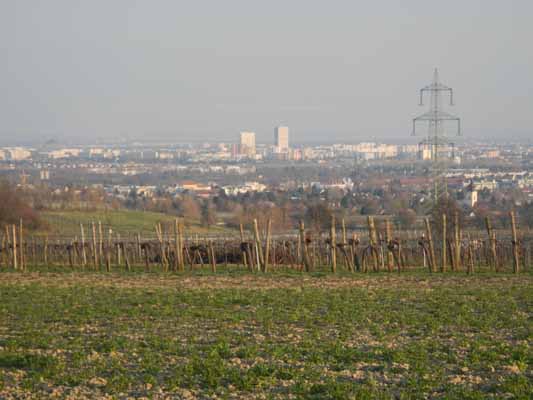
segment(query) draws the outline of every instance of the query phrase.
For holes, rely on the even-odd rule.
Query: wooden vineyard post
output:
[[[181,270],[181,260],[182,256],[181,249],[182,247],[180,242],[179,231],[179,220],[176,218],[174,222],[174,247],[175,245],[174,252],[175,252],[174,265],[173,267],[176,271]]]
[[[454,218],[454,238],[455,246],[454,244],[455,256],[455,267],[456,271],[459,271],[461,267],[461,250],[460,233],[459,216],[458,211],[455,211]]]
[[[335,216],[333,215],[331,216],[330,237],[330,244],[331,272],[336,273],[337,266],[336,253],[336,235],[335,220]]]
[[[302,251],[302,259],[304,267],[306,272],[310,272],[311,270],[311,263],[309,257],[308,251],[308,247],[305,236],[305,230],[304,221],[300,219],[299,224],[299,239],[301,243]]]
[[[1,246],[0,250],[1,252],[0,263],[0,267],[3,267],[4,263],[5,264],[7,268],[7,264],[8,265],[5,261],[6,251],[7,250],[6,247],[5,242],[6,244],[6,240],[5,236],[2,236]]]
[[[16,225],[13,224],[12,227],[12,235],[13,241],[12,239],[13,247],[13,267],[16,271],[18,268],[18,260],[17,251],[18,253],[17,246],[17,240]]]
[[[345,250],[347,242],[347,238],[346,229],[345,220],[343,217],[341,220],[342,239],[342,243],[340,244],[343,254],[345,254]],[[345,261],[348,262],[347,257],[345,257]],[[349,268],[351,267],[348,263],[347,267]]]
[[[127,242],[123,242],[122,247],[123,245],[124,260],[126,268],[127,271],[131,271],[131,267],[129,255],[128,256]]]
[[[259,234],[258,224],[257,219],[253,219],[254,238],[256,247],[257,257],[257,266],[259,270],[260,266],[264,266],[264,260],[261,241]]]
[[[357,252],[357,245],[359,242],[358,238],[356,234],[357,233],[352,233],[352,242],[350,248],[351,246],[351,254],[353,266],[353,271],[362,271],[359,255]]]
[[[301,270],[302,263],[301,265],[300,261],[302,260],[301,253],[301,242],[299,239],[299,235],[298,238],[296,242],[296,262],[297,268]]]
[[[244,242],[245,251],[246,257],[247,263],[248,261],[248,268],[251,273],[254,269],[254,259],[253,255],[254,251],[252,244],[249,242]]]
[[[498,264],[496,248],[496,239],[489,216],[486,216],[485,219],[486,228],[488,236],[491,254],[491,260],[492,268],[493,266],[495,272],[498,272],[499,268],[498,269]]]
[[[24,249],[23,230],[23,226],[22,217],[19,221],[19,246],[20,252],[19,250],[20,258],[20,269],[23,271],[25,268],[25,256]]]
[[[367,221],[369,233],[370,249],[373,257],[374,265],[374,270],[379,271],[380,269],[379,264],[380,262],[377,249],[378,242],[376,230],[374,220],[372,216],[368,216]]]
[[[424,220],[426,229],[426,233],[428,241],[429,249],[429,259],[428,261],[430,272],[435,272],[435,254],[432,236],[431,226],[430,223],[429,218],[426,217]]]
[[[256,265],[255,269],[258,271],[260,271],[262,267],[262,262],[260,256],[260,243],[259,245],[257,241],[254,241],[255,265]]]
[[[345,244],[347,243],[347,238],[346,227],[344,218],[341,219],[342,237],[342,243]]]
[[[442,250],[441,259],[442,257],[441,264],[441,272],[445,272],[447,267],[447,217],[445,213],[443,213],[442,216]]]
[[[182,220],[178,225],[178,233],[180,248],[179,247],[180,261],[181,259],[180,266],[180,270],[183,271],[185,270],[185,256],[183,250],[185,246],[184,233],[184,223]]]
[[[115,242],[116,254],[116,258],[117,266],[119,266],[119,268],[122,264],[122,249],[120,245],[121,243],[121,239],[120,234],[117,233],[117,241]]]
[[[510,216],[511,220],[512,238],[513,264],[513,271],[514,273],[518,273],[520,269],[519,254],[519,248],[517,229],[516,224],[516,220],[514,211],[510,211]]]
[[[108,233],[107,244],[105,253],[106,257],[106,271],[109,272],[111,271],[111,258],[112,238],[112,230],[113,229],[109,228]]]
[[[84,228],[82,223],[80,223],[81,238],[82,254],[82,258],[83,266],[85,267],[87,264],[87,256],[85,246],[85,233]]]
[[[163,267],[164,271],[168,273],[169,265],[169,261],[167,255],[167,248],[165,238],[165,233],[164,231],[161,223],[158,224],[159,228],[160,237],[161,241],[160,242],[161,248],[160,248]]]
[[[342,242],[340,250],[342,253],[346,262],[346,267],[351,271],[353,271],[353,257],[350,257],[351,252],[350,254],[349,248],[347,251],[348,245],[348,243],[346,227],[344,217],[341,221],[342,231]]]
[[[474,261],[472,249],[472,244],[469,236],[467,237],[468,241],[467,249],[468,251],[468,267],[467,272],[469,275],[473,274],[474,270]]]
[[[73,255],[73,243],[71,240],[71,242],[67,244],[66,249],[67,247],[67,251],[69,266],[72,270],[74,266]]]
[[[94,268],[97,269],[99,264],[98,259],[99,259],[98,252],[97,243],[96,230],[96,226],[94,221],[92,221],[92,244],[93,256],[93,260]]]
[[[36,257],[36,247],[35,236],[32,236],[32,264],[34,265],[38,265],[38,263]]]
[[[44,240],[43,251],[43,259],[45,266],[48,266],[48,235],[46,235]]]
[[[385,257],[383,249],[383,241],[381,232],[377,232],[377,242],[379,250],[379,258],[380,268],[384,270],[385,268]]]
[[[386,222],[386,234],[387,256],[387,267],[389,272],[392,272],[394,259],[394,256],[391,250],[390,251],[390,247],[392,244],[392,233],[391,224],[389,219],[387,219]]]
[[[270,252],[271,232],[271,220],[269,217],[267,224],[267,228],[265,245],[264,256],[264,261],[263,268],[264,272],[268,272],[269,258]]]
[[[172,268],[173,270],[177,271],[179,268],[180,263],[179,248],[178,226],[178,220],[179,219],[175,218],[173,226],[174,240],[174,262]]]
[[[6,224],[5,229],[6,253],[7,258],[6,261],[6,267],[9,266],[13,267],[13,248],[11,239],[10,234],[9,226],[7,225]]]
[[[9,236],[9,232],[7,224],[5,229],[6,233],[3,238],[3,254],[5,266],[6,268],[10,268],[12,265],[12,257],[11,244],[11,240]]]
[[[228,247],[226,237],[224,237],[223,245],[224,259],[224,266],[227,271],[228,265],[228,249],[231,249],[231,247]]]
[[[242,246],[245,246],[244,234],[244,230],[243,225],[242,223],[239,224],[240,234],[241,247],[242,253],[242,257],[243,265],[245,268],[248,264],[247,259],[247,253],[246,249],[242,249]]]
[[[141,237],[140,233],[137,233],[136,236],[136,249],[137,261],[138,263],[142,263],[142,252],[141,241]]]
[[[104,238],[103,237],[103,233],[101,221],[98,221],[98,238],[99,236],[98,243],[99,262],[99,266],[102,267],[103,261],[103,242]]]
[[[215,273],[217,272],[216,257],[215,251],[213,246],[213,242],[210,240],[208,243],[208,254],[210,254],[210,256],[209,258],[211,262],[211,270],[214,274]]]
[[[155,229],[157,237],[159,244],[159,248],[162,268],[166,273],[168,269],[168,264],[165,252],[165,248],[163,240],[163,236],[162,227],[160,223],[155,224]]]
[[[272,239],[272,245],[271,243],[272,251],[272,257],[271,255],[272,264],[275,268],[276,266],[276,250],[277,244],[275,239]]]

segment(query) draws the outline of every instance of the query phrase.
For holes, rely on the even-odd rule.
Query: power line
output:
[[[413,119],[413,128],[412,135],[415,136],[420,122],[427,124],[427,137],[419,143],[419,149],[421,149],[423,159],[430,158],[431,164],[432,198],[436,204],[441,196],[447,196],[448,192],[446,176],[449,159],[454,157],[454,143],[449,140],[446,134],[445,124],[448,120],[457,125],[457,136],[461,136],[461,123],[460,118],[449,113],[444,110],[442,98],[443,93],[449,96],[449,105],[453,107],[453,89],[440,83],[438,71],[439,70],[435,69],[432,83],[420,90],[420,106],[424,105],[424,98],[429,93],[430,101],[430,106],[428,111]]]

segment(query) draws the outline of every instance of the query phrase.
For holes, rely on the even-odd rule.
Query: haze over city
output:
[[[234,140],[241,130],[256,131],[259,143],[271,141],[274,126],[289,124],[293,142],[388,140],[409,140],[411,118],[420,113],[417,90],[430,82],[435,66],[440,69],[442,81],[456,89],[456,111],[462,118],[466,138],[530,138],[533,132],[533,52],[529,51],[532,34],[533,2],[529,1],[383,1],[375,2],[345,1],[219,1],[197,2],[175,1],[4,1],[0,3],[0,89],[0,139],[3,144],[27,143],[52,138],[69,142],[89,142],[97,140],[139,140],[158,139],[179,142],[206,140]]]

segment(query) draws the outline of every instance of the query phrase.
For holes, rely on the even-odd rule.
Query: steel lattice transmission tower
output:
[[[453,107],[453,89],[440,83],[439,78],[438,70],[435,69],[432,83],[420,90],[420,106],[422,106],[425,96],[429,95],[430,101],[430,109],[425,113],[413,119],[413,136],[417,134],[419,123],[425,123],[427,126],[427,137],[419,143],[423,156],[427,155],[431,161],[431,179],[433,188],[432,199],[436,204],[440,197],[448,194],[446,174],[449,160],[454,157],[454,143],[449,140],[446,134],[445,123],[450,121],[457,126],[456,135],[461,136],[461,119],[443,110],[443,93],[449,97],[449,104]]]

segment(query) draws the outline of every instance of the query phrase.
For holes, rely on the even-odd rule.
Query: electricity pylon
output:
[[[417,132],[417,123],[426,121],[428,129],[426,138],[419,143],[423,156],[427,155],[431,161],[431,167],[432,199],[436,205],[441,196],[446,196],[448,192],[446,175],[448,166],[449,159],[454,157],[454,143],[449,141],[446,134],[445,121],[451,121],[457,124],[457,135],[461,136],[461,119],[443,110],[442,93],[449,95],[449,104],[453,107],[453,89],[440,83],[439,78],[438,70],[435,69],[432,83],[420,90],[420,106],[423,106],[424,95],[428,92],[430,99],[430,109],[425,113],[413,119],[413,128],[412,135],[415,136]]]

